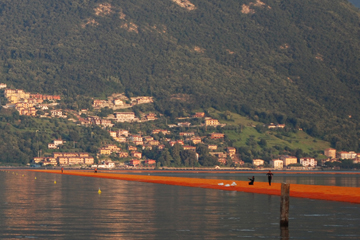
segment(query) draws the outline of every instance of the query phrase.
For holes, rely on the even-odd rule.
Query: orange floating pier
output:
[[[216,189],[230,191],[234,191],[263,194],[276,195],[281,196],[281,183],[273,183],[271,187],[265,182],[255,182],[254,186],[249,186],[247,181],[238,181],[215,179],[191,178],[141,175],[116,174],[107,172],[103,173],[96,173],[88,171],[80,171],[68,170],[61,174],[61,170],[26,170],[31,171],[47,173],[71,175],[77,176],[90,177],[104,178],[121,180],[142,182],[193,187]],[[354,203],[360,204],[360,188],[350,187],[325,186],[321,185],[313,185],[291,184],[290,191],[290,196],[294,197],[335,201]],[[233,184],[234,181],[236,185]]]

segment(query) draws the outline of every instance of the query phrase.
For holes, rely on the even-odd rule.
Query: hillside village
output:
[[[217,131],[226,126],[217,119],[207,116],[205,112],[196,112],[191,117],[179,118],[177,123],[167,124],[167,129],[153,129],[147,134],[140,132],[135,134],[125,129],[113,129],[116,123],[144,123],[150,121],[155,121],[160,117],[159,113],[151,112],[145,112],[138,116],[130,108],[143,104],[153,104],[153,97],[143,96],[127,98],[124,94],[113,94],[105,100],[94,99],[92,105],[93,109],[83,109],[78,112],[59,108],[59,103],[62,98],[58,95],[45,95],[26,92],[20,89],[13,89],[7,88],[6,84],[0,83],[0,89],[4,89],[4,95],[8,102],[2,107],[16,110],[20,115],[43,118],[65,118],[73,116],[67,120],[85,127],[99,126],[107,131],[116,144],[105,144],[100,148],[95,156],[82,152],[55,152],[67,142],[61,139],[55,139],[47,145],[52,156],[38,156],[33,159],[33,163],[42,165],[65,166],[73,165],[94,166],[106,168],[121,167],[131,168],[146,167],[170,167],[156,159],[149,158],[149,156],[163,156],[160,152],[175,148],[181,151],[190,153],[185,166],[200,167],[199,160],[205,157],[200,154],[206,154],[212,159],[215,166],[221,167],[250,168],[295,169],[315,169],[320,166],[324,166],[326,162],[338,162],[342,159],[352,160],[354,164],[360,162],[360,154],[353,152],[346,152],[342,151],[337,153],[335,149],[325,149],[324,154],[326,158],[319,161],[311,157],[298,158],[294,156],[281,155],[269,161],[255,158],[251,163],[243,161],[237,152],[237,148],[227,145],[225,139],[227,134]],[[104,117],[94,115],[95,111],[100,111],[105,108],[114,112]],[[286,128],[285,124],[278,124],[270,123],[266,128],[270,130]],[[200,135],[191,129],[204,128],[211,131]],[[197,119],[198,124],[192,124],[190,119]]]

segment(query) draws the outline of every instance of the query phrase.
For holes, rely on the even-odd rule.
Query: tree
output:
[[[161,166],[170,166],[172,160],[173,160],[170,154],[168,149],[164,149],[161,154],[158,160],[161,164]]]
[[[180,166],[181,164],[181,159],[180,154],[183,149],[181,145],[182,144],[176,143],[171,149],[171,155],[173,159],[175,167],[176,166]]]
[[[186,150],[183,151],[182,150],[180,154],[181,158],[182,164],[186,166],[187,167],[191,166],[195,166],[195,164],[197,161],[196,157],[196,153],[192,151]]]

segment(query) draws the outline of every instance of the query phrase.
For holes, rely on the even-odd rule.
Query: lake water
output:
[[[0,238],[5,239],[33,238],[44,239],[245,239],[280,239],[281,233],[279,225],[279,197],[266,195],[196,188],[95,178],[27,172],[16,174],[0,172]],[[290,199],[290,224],[288,233],[282,232],[289,235],[289,239],[360,239],[360,205],[344,203],[294,198]],[[208,174],[204,174],[200,177],[218,177]],[[98,194],[99,187],[103,193]]]

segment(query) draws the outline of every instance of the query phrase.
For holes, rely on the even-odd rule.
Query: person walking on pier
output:
[[[62,166],[61,171],[62,174],[64,170],[64,169]]]
[[[270,169],[269,172],[266,174],[268,177],[269,186],[271,186],[271,184],[273,173],[271,173]]]

